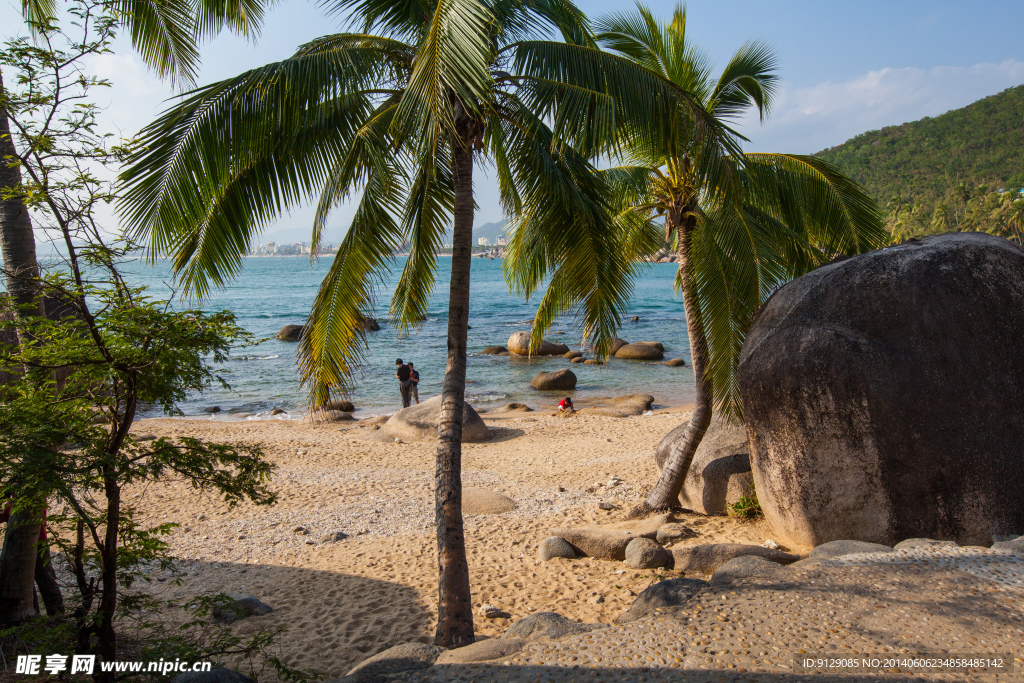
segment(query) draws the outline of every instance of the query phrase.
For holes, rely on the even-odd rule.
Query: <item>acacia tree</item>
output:
[[[159,74],[178,82],[190,83],[194,80],[198,63],[197,40],[214,35],[224,28],[247,34],[258,32],[263,12],[263,0],[198,0],[107,0],[93,5],[92,16],[103,15],[111,21],[111,26],[125,29],[130,33],[132,44],[149,66]],[[12,129],[8,108],[10,94],[4,85],[4,65],[0,65],[0,254],[7,288],[17,317],[29,317],[43,312],[36,247],[30,207],[33,189],[23,184],[23,163],[28,154],[19,148],[17,131]],[[0,556],[0,623],[17,621],[31,614],[35,548],[41,517],[40,510],[13,514],[8,523]],[[83,3],[73,2],[63,6],[55,0],[21,0],[21,8],[29,29],[37,37],[53,26],[62,10],[67,21],[81,20]],[[19,343],[23,341],[24,328],[19,328]]]
[[[588,158],[618,142],[617,133],[626,122],[651,125],[665,139],[683,125],[709,139],[721,132],[698,108],[687,107],[685,91],[626,60],[597,50],[581,12],[566,0],[336,0],[327,6],[350,15],[356,31],[326,36],[301,47],[293,57],[196,90],[144,131],[145,147],[123,176],[129,188],[123,214],[137,237],[148,241],[152,254],[170,254],[185,290],[200,297],[238,272],[254,237],[283,210],[319,194],[311,241],[314,254],[331,208],[361,191],[354,218],[314,302],[298,352],[301,375],[315,409],[352,389],[351,376],[361,359],[362,316],[373,306],[373,283],[389,269],[397,246],[408,243],[409,254],[391,304],[391,316],[404,333],[426,315],[437,267],[436,255],[448,225],[454,225],[448,319],[448,354],[439,424],[436,469],[436,519],[439,578],[437,644],[452,647],[473,642],[473,625],[461,508],[461,447],[465,384],[475,157],[486,157],[495,166],[504,210],[528,226],[544,221],[563,234],[561,249],[573,248],[597,265],[590,281],[610,290],[606,275],[629,267],[609,229],[607,193]],[[592,297],[594,319],[614,320],[619,314],[606,298]],[[610,339],[615,324],[603,324],[598,335]]]
[[[616,188],[620,219],[614,223],[634,245],[659,239],[653,218],[664,217],[664,239],[678,250],[680,265],[674,286],[682,296],[695,380],[695,407],[688,422],[672,430],[658,446],[656,458],[664,470],[649,496],[630,513],[635,517],[675,505],[695,452],[709,425],[715,408],[734,418],[742,417],[735,377],[740,351],[753,314],[780,284],[841,254],[857,254],[884,245],[889,240],[877,208],[863,190],[833,166],[810,156],[780,154],[743,154],[724,147],[710,150],[689,128],[667,143],[631,126],[620,157],[626,164],[602,172],[609,185]],[[662,23],[642,4],[632,13],[613,14],[598,22],[598,43],[638,65],[648,76],[689,92],[707,115],[723,123],[733,122],[751,107],[763,118],[769,113],[776,82],[774,54],[764,43],[747,43],[736,52],[717,79],[713,77],[710,60],[686,38],[686,9],[678,5],[670,22]],[[546,262],[533,256],[525,234],[516,233],[510,244],[509,279],[527,292],[539,286],[548,272],[555,270],[533,334],[540,337],[551,318],[544,310],[570,306],[581,294],[557,274],[567,259]]]

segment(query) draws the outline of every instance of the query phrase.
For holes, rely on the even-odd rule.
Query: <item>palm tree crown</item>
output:
[[[595,156],[622,145],[621,131],[642,131],[655,142],[675,140],[676,131],[689,130],[691,143],[711,150],[731,144],[722,128],[679,87],[622,57],[599,51],[581,12],[567,0],[337,0],[332,10],[351,13],[354,31],[326,36],[301,47],[293,57],[193,91],[144,131],[145,145],[124,175],[128,190],[123,213],[137,236],[148,240],[152,254],[173,254],[175,269],[188,291],[201,297],[236,273],[256,234],[286,209],[314,196],[318,205],[311,236],[314,251],[332,208],[360,192],[355,214],[314,303],[298,350],[302,378],[316,407],[351,388],[350,377],[361,359],[362,316],[373,306],[373,285],[390,266],[397,246],[407,244],[409,253],[391,304],[391,317],[404,331],[425,316],[437,266],[436,254],[450,223],[454,231],[446,370],[439,430],[436,494],[441,593],[437,641],[447,647],[473,641],[462,531],[460,469],[473,204],[472,175],[475,156],[486,156],[495,167],[502,205],[526,233],[547,235],[535,248],[549,261],[581,248],[599,266],[583,273],[590,291],[611,292],[608,276],[631,269],[612,215],[604,178],[590,163]],[[589,310],[598,337],[610,339],[622,301],[592,295]]]
[[[754,313],[778,285],[838,255],[859,253],[883,245],[888,240],[877,208],[864,191],[836,168],[811,156],[781,154],[744,154],[724,145],[729,133],[717,136],[718,149],[695,137],[685,121],[679,135],[667,141],[648,131],[629,128],[619,157],[625,164],[600,172],[617,194],[614,228],[630,232],[635,244],[663,239],[679,250],[680,262],[676,285],[684,300],[698,400],[690,422],[674,430],[659,447],[659,461],[666,463],[661,481],[638,514],[673,504],[694,452],[710,422],[712,407],[738,418],[742,412],[735,380],[740,350]],[[741,46],[716,79],[710,61],[687,37],[685,7],[678,6],[669,22],[659,22],[648,8],[639,4],[634,12],[613,14],[597,22],[598,42],[643,69],[648,75],[689,93],[696,104],[724,130],[753,108],[763,120],[769,114],[777,82],[775,57],[767,45],[754,41]],[[518,252],[510,260],[510,278],[528,292],[562,264],[541,264]],[[577,295],[558,291],[565,286],[554,276],[544,301],[566,299]],[[652,219],[665,217],[665,237],[660,237]],[[539,335],[551,317],[538,315]],[[620,277],[630,280],[632,273],[621,272]],[[513,251],[522,246],[513,240]]]

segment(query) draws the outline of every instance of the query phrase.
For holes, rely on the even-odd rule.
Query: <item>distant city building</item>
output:
[[[490,243],[487,237],[479,237],[477,241],[479,246],[486,246]]]
[[[506,246],[507,242],[506,236],[502,235],[497,238],[497,245],[500,246]]]

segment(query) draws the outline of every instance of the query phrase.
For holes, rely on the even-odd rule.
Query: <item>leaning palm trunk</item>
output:
[[[24,198],[18,191],[22,183],[20,168],[14,161],[16,152],[6,111],[0,110],[0,192],[6,197],[0,200],[0,239],[7,289],[17,317],[21,318],[33,315],[42,315],[42,300],[39,287],[39,272],[31,220]],[[40,513],[27,511],[13,514],[8,522],[0,558],[0,624],[12,623],[34,615],[33,591]],[[0,95],[4,93],[2,78],[0,74]],[[19,331],[19,343],[24,341]]]
[[[452,158],[454,191],[453,234],[453,249],[449,300],[448,353],[439,424],[435,481],[435,508],[439,574],[438,617],[435,644],[451,648],[471,644],[474,639],[471,598],[462,513],[461,456],[467,353],[468,315],[474,205],[472,180],[473,160],[472,141],[479,123],[464,116],[457,124],[458,137],[453,142]]]
[[[678,498],[695,453],[710,424],[712,416],[712,401],[711,390],[705,374],[707,362],[708,347],[696,297],[692,247],[692,236],[697,224],[695,212],[696,208],[692,205],[680,210],[668,213],[669,231],[678,230],[682,295],[691,350],[692,365],[695,376],[695,406],[689,422],[684,429],[673,429],[658,446],[659,451],[668,451],[668,455],[658,481],[646,500],[631,511],[630,517],[640,517],[655,511],[669,508],[678,504]]]

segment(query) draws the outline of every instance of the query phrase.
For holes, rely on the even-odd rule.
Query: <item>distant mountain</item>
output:
[[[496,244],[498,237],[504,235],[506,221],[493,222],[486,223],[475,228],[473,232],[473,241],[475,245],[480,237],[485,237],[488,239],[489,244]]]
[[[815,155],[840,166],[855,180],[863,185],[887,213],[887,223],[897,239],[953,231],[978,230],[1020,239],[1020,191],[1024,184],[1024,84],[941,115],[865,133]]]
[[[1020,188],[1024,185],[1024,84],[941,115],[865,133],[814,155],[839,165],[854,179],[863,185],[883,205],[898,192],[908,201],[935,199],[941,196],[951,184],[980,185]]]

